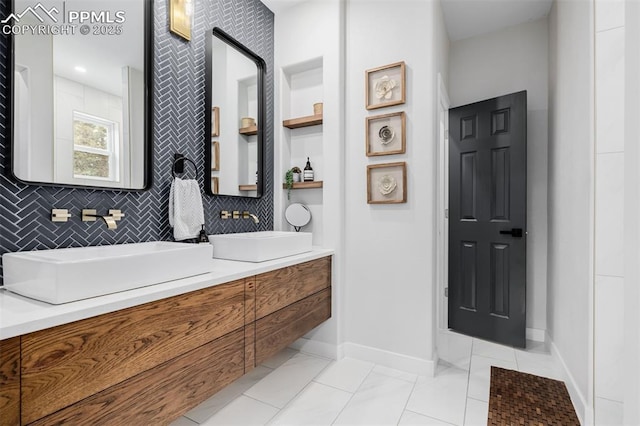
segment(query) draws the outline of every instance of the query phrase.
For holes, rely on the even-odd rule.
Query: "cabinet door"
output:
[[[256,319],[262,318],[278,310],[331,286],[331,256],[262,274],[256,277]]]
[[[256,335],[255,354],[256,364],[259,364],[286,347],[297,339],[301,337],[320,324],[331,317],[331,289],[327,288],[263,318],[256,322]]]
[[[29,423],[106,389],[203,345],[244,326],[244,280],[240,280],[72,323],[22,336],[22,422]]]
[[[244,331],[240,329],[204,345],[99,393],[63,409],[35,422],[32,426],[59,425],[57,424],[103,426],[120,425],[166,425],[190,409],[194,407],[242,375],[244,371]]]
[[[20,337],[13,338],[0,341],[0,426],[14,426],[20,424]]]

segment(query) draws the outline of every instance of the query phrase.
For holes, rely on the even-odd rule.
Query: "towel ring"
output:
[[[199,178],[199,175],[197,166],[194,161],[186,157],[178,157],[174,159],[172,169],[172,175],[175,179],[176,175],[175,168],[177,162],[180,161],[187,161],[191,163],[194,167],[196,174],[196,180],[200,179]]]

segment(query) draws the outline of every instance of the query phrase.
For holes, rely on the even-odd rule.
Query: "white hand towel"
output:
[[[179,241],[198,237],[200,231],[204,222],[204,218],[203,205],[199,185],[197,181],[192,179],[184,180],[178,178],[174,178],[171,185],[169,199],[169,221],[171,228],[173,226],[174,240]]]

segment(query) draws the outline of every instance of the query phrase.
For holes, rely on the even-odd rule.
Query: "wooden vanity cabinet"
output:
[[[121,424],[168,424],[306,333],[331,316],[331,259],[327,257],[275,271],[47,329],[0,342],[0,426],[76,424],[106,425]]]
[[[20,337],[16,337],[4,340],[0,340],[0,426],[14,426],[20,424]]]
[[[331,317],[331,256],[291,266],[256,276],[255,302],[256,308],[255,351],[255,361],[256,365],[261,363]]]

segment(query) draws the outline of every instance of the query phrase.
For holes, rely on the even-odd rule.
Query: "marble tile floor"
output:
[[[490,366],[494,365],[561,380],[561,369],[541,343],[529,342],[526,352],[480,340],[457,335],[466,344],[458,345],[455,365],[440,362],[435,377],[419,376],[350,358],[334,361],[286,349],[221,391],[174,422],[171,426],[217,425],[487,425]]]

